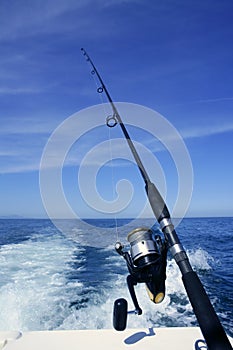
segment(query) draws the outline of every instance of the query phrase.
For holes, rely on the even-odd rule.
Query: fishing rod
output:
[[[87,52],[82,48],[81,50],[84,56],[91,66],[91,74],[96,75],[99,81],[100,85],[97,90],[98,94],[104,92],[111,106],[113,114],[106,119],[106,123],[108,127],[114,127],[119,124],[125,137],[145,184],[145,190],[153,212],[159,224],[164,236],[164,241],[159,235],[155,235],[152,229],[142,228],[138,228],[132,231],[128,235],[128,240],[130,244],[130,253],[124,250],[124,246],[118,241],[115,247],[117,252],[126,260],[127,266],[130,274],[127,278],[127,282],[130,294],[135,307],[136,313],[140,315],[142,311],[138,304],[134,288],[137,283],[145,283],[151,300],[155,303],[159,303],[163,300],[165,293],[166,265],[167,250],[169,250],[180,270],[182,275],[182,280],[192,307],[209,350],[228,350],[232,349],[231,345],[225,332],[199,278],[196,273],[192,268],[187,255],[178,237],[171,219],[169,211],[165,202],[154,183],[152,183],[117,109],[99,73]],[[124,330],[126,326],[126,317],[121,317],[121,313],[124,314],[127,307],[125,299],[119,299],[115,302],[114,313],[114,327],[118,330]]]

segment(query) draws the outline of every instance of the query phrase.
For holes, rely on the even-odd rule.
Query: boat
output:
[[[50,350],[62,350],[66,349],[73,350],[85,349],[118,350],[127,349],[142,350],[140,349],[155,350],[173,349],[176,350],[207,350],[207,346],[199,327],[172,327],[170,328],[129,329],[123,332],[119,332],[113,329],[95,330],[85,330],[53,331],[38,331],[21,333],[16,331],[12,332],[0,332],[0,349],[9,350],[39,350],[43,349]],[[233,339],[229,338],[231,346],[233,344]]]

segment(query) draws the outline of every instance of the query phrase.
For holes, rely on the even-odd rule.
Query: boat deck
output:
[[[91,349],[112,350],[131,349],[135,350],[139,349],[156,350],[168,349],[187,350],[201,350],[208,349],[199,328],[195,327],[179,328],[173,328],[162,328],[140,329],[128,329],[122,332],[118,332],[114,330],[86,330],[54,331],[40,331],[20,333],[21,332],[0,332],[0,349],[9,350],[37,350],[41,349],[50,350],[72,350]],[[232,344],[233,346],[233,339],[229,338]]]

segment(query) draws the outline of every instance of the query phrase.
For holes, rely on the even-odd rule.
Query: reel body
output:
[[[166,242],[163,242],[160,235],[156,235],[152,229],[141,227],[130,232],[127,237],[128,241],[130,244],[130,252],[124,250],[124,246],[119,242],[116,243],[115,248],[118,253],[123,256],[126,261],[129,273],[127,277],[127,284],[135,309],[135,313],[139,315],[143,313],[138,303],[134,287],[139,283],[145,283],[149,297],[155,304],[162,302],[165,296],[166,265],[167,259],[167,246]],[[114,305],[114,315],[122,318],[121,312],[117,312],[117,305],[122,305],[122,299],[118,299]],[[118,322],[114,319],[114,328],[118,330],[115,326]]]

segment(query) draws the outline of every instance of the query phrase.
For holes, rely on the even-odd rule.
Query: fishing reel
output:
[[[167,259],[167,245],[165,241],[162,241],[161,236],[157,234],[151,229],[142,227],[135,229],[128,234],[127,238],[130,245],[130,250],[126,251],[120,242],[115,243],[115,249],[126,261],[129,273],[127,277],[127,283],[131,298],[135,307],[134,313],[140,315],[143,313],[138,303],[134,287],[139,283],[145,283],[149,298],[156,304],[161,303],[165,296],[166,267]],[[128,310],[127,312],[127,301],[122,298],[116,300],[114,304],[113,321],[113,325],[115,329],[121,331],[126,328]]]

